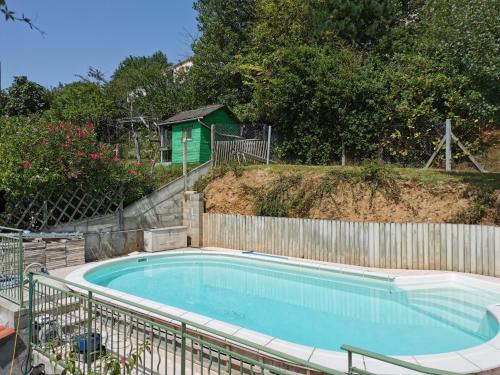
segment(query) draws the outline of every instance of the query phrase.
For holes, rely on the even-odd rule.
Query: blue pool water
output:
[[[486,306],[500,302],[500,295],[480,289],[475,289],[446,284],[440,287],[407,291],[398,288],[391,282],[310,269],[247,258],[204,254],[188,254],[129,259],[97,267],[85,275],[86,281],[179,308],[299,344],[337,351],[345,343],[390,355],[419,355],[460,350],[481,344],[495,336],[499,329],[497,321],[486,311]]]

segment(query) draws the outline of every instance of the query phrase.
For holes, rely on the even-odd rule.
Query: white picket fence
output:
[[[204,213],[203,218],[203,246],[209,246],[243,250],[253,250],[271,254],[371,267],[409,269],[455,271],[500,277],[500,227],[456,224],[410,223],[376,223],[248,216]]]

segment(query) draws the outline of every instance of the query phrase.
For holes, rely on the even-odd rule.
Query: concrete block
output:
[[[183,226],[177,226],[175,227],[160,228],[154,229],[144,230],[144,250],[148,252],[153,252],[177,249],[187,247],[187,227]]]

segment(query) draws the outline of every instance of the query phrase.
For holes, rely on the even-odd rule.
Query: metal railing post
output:
[[[181,328],[181,375],[185,375],[186,361],[186,323],[182,323]]]
[[[352,360],[352,353],[353,355],[352,351],[348,351],[348,374],[351,375],[352,373],[352,369],[353,365]]]
[[[87,324],[87,343],[85,347],[86,347],[86,355],[87,373],[90,373],[91,371],[92,358],[91,357],[91,350],[92,330],[92,291],[89,291],[88,294],[87,319],[88,317]]]
[[[24,258],[23,241],[22,232],[19,232],[18,235],[19,236],[18,251],[19,251],[18,258],[19,266],[18,264],[19,281],[18,279],[19,285],[19,306],[22,307],[24,306]]]
[[[30,272],[28,275],[29,294],[28,307],[28,357],[26,366],[30,366],[32,358],[31,353],[31,346],[33,342],[33,313],[34,291],[34,285],[33,274]]]

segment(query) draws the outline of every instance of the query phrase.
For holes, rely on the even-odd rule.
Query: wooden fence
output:
[[[240,164],[262,163],[266,163],[268,148],[267,141],[255,139],[238,139],[240,140],[222,141],[218,141],[214,142],[214,156],[215,164],[219,164],[222,162],[236,162]]]
[[[500,277],[500,227],[456,224],[408,223],[376,223],[247,216],[204,213],[203,218],[203,246],[209,246],[245,250],[253,250],[271,254],[371,267],[388,268],[455,271]]]

